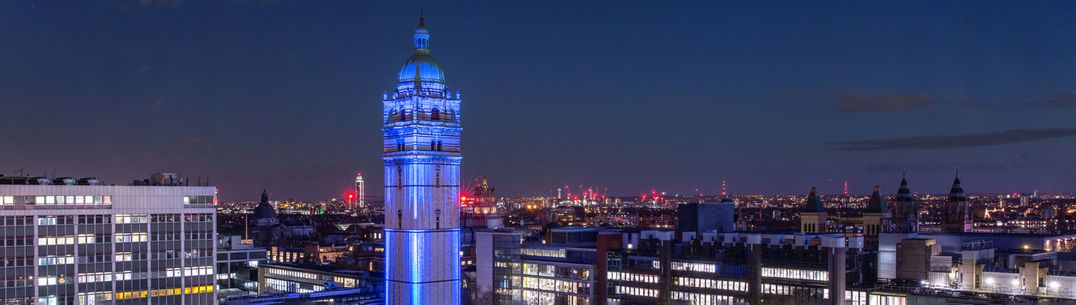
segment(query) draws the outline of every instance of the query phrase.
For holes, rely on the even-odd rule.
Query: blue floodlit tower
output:
[[[429,53],[429,34],[421,17],[413,38],[415,52],[406,62],[400,71],[396,88],[383,96],[385,187],[386,304],[395,305],[438,304],[460,304],[461,296],[459,202],[461,153],[460,148],[460,94],[452,94],[446,87],[444,73]]]

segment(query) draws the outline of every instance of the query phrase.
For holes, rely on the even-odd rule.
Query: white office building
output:
[[[215,186],[185,186],[171,179],[128,186],[102,185],[95,179],[0,177],[0,300],[0,304],[35,304],[48,305],[71,304],[213,304],[215,300],[214,273],[215,259]]]

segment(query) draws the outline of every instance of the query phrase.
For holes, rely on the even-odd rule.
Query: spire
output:
[[[816,191],[816,187],[812,186],[809,194],[807,195],[806,202],[803,212],[811,212],[826,213],[825,208],[821,201],[817,195]]]
[[[269,201],[269,196],[267,192],[267,190],[263,189],[263,191],[261,195],[261,198],[260,203],[268,203]]]
[[[913,198],[911,192],[908,187],[908,184],[903,174],[902,175],[902,179],[897,193],[895,197],[895,202],[909,202],[913,201]]]
[[[949,197],[949,201],[956,202],[962,201],[966,201],[966,197],[964,193],[964,189],[962,188],[960,179],[959,178],[959,173],[957,170],[957,174],[954,179],[953,184],[950,191]]]
[[[880,186],[875,186],[872,194],[868,204],[864,212],[867,213],[888,213],[889,209],[888,205],[880,193]]]

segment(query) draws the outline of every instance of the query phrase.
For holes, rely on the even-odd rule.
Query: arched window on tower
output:
[[[439,151],[443,151],[443,144],[441,140],[438,140],[436,144],[437,148],[436,150]]]
[[[439,120],[441,119],[440,112],[438,108],[433,108],[431,114],[431,120]]]
[[[407,120],[406,111],[402,109],[401,109],[399,113],[399,121],[405,121]]]
[[[396,119],[397,119],[397,113],[396,109],[391,109],[389,113],[387,121],[391,122],[392,121]]]

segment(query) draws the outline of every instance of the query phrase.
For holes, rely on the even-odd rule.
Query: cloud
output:
[[[1059,108],[1076,107],[1076,93],[1059,93],[1052,96],[1044,98],[1031,102],[1031,104],[1037,106],[1041,107],[1054,108]]]
[[[177,8],[183,5],[183,0],[111,0],[110,2],[115,4],[120,8],[126,11],[136,8]]]
[[[1022,167],[1014,161],[1008,164],[1000,163],[950,163],[934,161],[933,160],[924,163],[906,164],[888,163],[868,164],[866,168],[867,172],[884,173],[901,173],[907,171],[952,171],[957,168],[962,169],[985,170],[998,170],[1013,167]]]
[[[152,7],[178,7],[183,4],[183,0],[135,0],[136,3],[141,6]]]
[[[829,142],[828,144],[838,150],[851,151],[896,150],[911,150],[915,149],[922,150],[992,146],[1069,137],[1076,137],[1076,128],[1044,128],[1040,129],[1015,129],[998,132],[975,134],[908,137],[904,137],[881,139],[853,140]]]
[[[838,98],[839,104],[834,110],[841,113],[859,113],[872,112],[903,111],[918,108],[930,107],[938,103],[934,99],[928,96],[922,95],[851,95]]]
[[[204,142],[204,139],[200,137],[196,136],[188,136],[183,139],[183,143],[191,145],[200,144]]]

